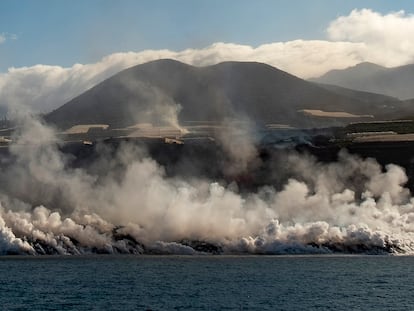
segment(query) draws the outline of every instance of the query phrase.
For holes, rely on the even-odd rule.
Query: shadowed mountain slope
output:
[[[414,98],[414,64],[391,68],[384,67],[370,63],[360,63],[358,65],[341,70],[332,70],[318,78],[310,79],[310,81],[321,83],[331,84],[362,91],[382,94],[403,99],[407,99]]]
[[[397,112],[398,101],[390,105],[379,105],[377,100],[359,99],[355,96],[348,96],[337,91],[308,82],[265,64],[252,62],[227,62],[205,67],[195,67],[172,60],[158,60],[127,69],[104,81],[45,116],[46,121],[54,124],[61,128],[67,128],[76,124],[103,123],[115,126],[126,126],[140,122],[149,122],[160,125],[171,123],[177,113],[179,121],[220,121],[226,118],[237,118],[246,117],[256,122],[269,123],[285,123],[297,126],[317,126],[325,122],[304,116],[299,110],[304,109],[318,109],[326,111],[341,111],[357,114],[369,114],[381,118]]]

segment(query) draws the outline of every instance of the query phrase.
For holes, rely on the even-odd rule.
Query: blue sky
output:
[[[59,0],[0,0],[0,34],[5,40],[0,45],[0,73],[11,67],[31,66],[37,64],[69,66],[75,63],[86,63],[95,62],[106,55],[116,52],[139,51],[147,49],[161,49],[182,50],[188,48],[201,48],[216,42],[228,42],[255,46],[266,43],[302,39],[326,39],[325,31],[330,22],[339,16],[348,15],[352,9],[370,8],[380,13],[403,10],[410,14],[414,13],[414,1],[397,1],[385,0],[369,1],[337,0],[292,0],[288,1],[270,0],[204,0],[165,0],[131,1],[79,0],[75,1]]]

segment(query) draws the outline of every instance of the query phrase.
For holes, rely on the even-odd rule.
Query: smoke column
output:
[[[337,163],[321,164],[311,157],[288,152],[283,163],[284,173],[290,176],[281,187],[271,184],[261,187],[257,191],[241,192],[236,185],[199,176],[188,178],[167,175],[164,168],[151,158],[145,149],[130,143],[124,143],[115,150],[103,145],[98,148],[100,155],[87,169],[70,167],[70,156],[59,151],[59,142],[53,130],[27,114],[19,117],[20,125],[1,170],[0,181],[0,254],[62,254],[107,253],[194,254],[202,252],[241,254],[332,253],[412,253],[414,249],[414,201],[404,184],[407,180],[404,170],[392,164],[387,166],[385,171],[372,159],[363,160],[342,152]],[[257,151],[252,138],[235,130],[220,137],[219,141],[234,165],[228,168],[231,174],[242,173],[257,160]],[[227,137],[246,137],[245,141],[236,141]],[[274,170],[275,176],[283,172]]]

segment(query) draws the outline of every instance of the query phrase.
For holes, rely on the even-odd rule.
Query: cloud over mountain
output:
[[[368,9],[352,11],[348,16],[339,17],[331,23],[327,29],[328,40],[297,40],[265,44],[255,47],[230,43],[215,43],[203,49],[188,49],[180,51],[162,50],[148,50],[140,52],[129,52],[112,54],[93,64],[77,64],[67,68],[56,66],[38,65],[30,67],[10,68],[7,73],[0,74],[0,106],[12,107],[17,104],[29,105],[34,111],[46,112],[58,107],[86,90],[114,74],[126,68],[153,60],[165,58],[171,58],[191,65],[202,66],[210,65],[225,61],[252,61],[263,62],[303,78],[318,76],[334,68],[342,69],[366,61],[386,66],[397,66],[414,62],[414,43],[410,41],[414,33],[414,17],[402,11],[383,15]]]
[[[362,50],[366,61],[377,63],[386,66],[396,66],[412,62],[414,58],[414,43],[412,39],[414,35],[414,15],[406,14],[404,11],[394,12],[384,15],[367,9],[361,10],[353,10],[349,16],[340,17],[331,23],[327,31],[330,40],[357,43],[364,43],[366,47],[366,51]]]

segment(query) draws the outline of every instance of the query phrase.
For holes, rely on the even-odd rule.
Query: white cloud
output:
[[[321,73],[332,68],[332,62],[346,66],[354,64],[362,60],[357,53],[352,55],[356,45],[342,42],[334,43],[323,41],[307,41],[297,40],[292,42],[267,44],[255,48],[248,46],[234,44],[216,43],[204,49],[196,50],[192,49],[176,52],[166,50],[120,53],[111,54],[97,63],[84,65],[78,64],[68,68],[57,66],[38,65],[30,67],[10,68],[7,73],[0,74],[0,105],[28,105],[35,111],[47,112],[58,107],[77,95],[110,76],[126,68],[156,59],[169,58],[175,59],[186,63],[200,66],[209,65],[228,60],[264,62],[294,74],[308,76]]]
[[[5,42],[7,41],[5,40],[17,40],[18,38],[19,37],[15,34],[5,33],[0,33],[0,44],[4,43]]]
[[[30,106],[33,110],[46,112],[58,107],[99,82],[125,68],[157,59],[166,58],[171,58],[190,64],[200,66],[209,65],[230,60],[263,62],[303,78],[318,76],[333,68],[345,68],[364,61],[368,61],[387,66],[395,66],[414,62],[414,42],[409,39],[414,37],[414,16],[399,12],[382,15],[367,9],[353,11],[347,16],[339,17],[330,24],[327,30],[328,40],[296,40],[285,42],[275,42],[254,47],[229,43],[216,43],[203,49],[189,49],[177,52],[168,50],[150,50],[139,52],[114,53],[93,64],[76,64],[68,68],[57,66],[36,65],[31,67],[11,68],[6,73],[0,74],[0,105],[11,105],[22,104]]]
[[[396,66],[414,61],[414,41],[411,39],[414,38],[414,15],[408,15],[403,11],[395,12],[384,15],[367,9],[361,10],[354,10],[347,16],[340,17],[331,23],[327,31],[329,38],[334,41],[343,41],[364,43],[368,48],[364,57],[373,62],[379,63],[386,66]]]

